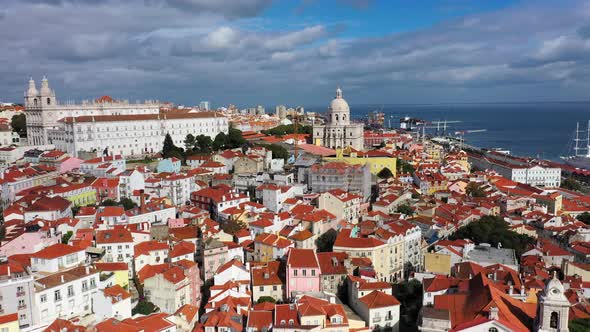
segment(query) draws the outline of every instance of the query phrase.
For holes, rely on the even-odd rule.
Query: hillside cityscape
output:
[[[0,12],[0,35],[5,44],[0,92],[0,332],[522,332],[590,332],[590,113],[586,113],[590,8],[583,0],[558,5],[543,1],[424,1],[421,5],[366,0],[282,1],[258,0],[166,0],[140,1],[8,0]],[[447,101],[489,103],[454,111]],[[501,110],[494,103],[533,100],[542,106],[516,104]],[[560,142],[571,143],[567,152],[559,153]],[[565,100],[573,105],[551,104],[549,100]],[[355,109],[355,104],[376,105]]]

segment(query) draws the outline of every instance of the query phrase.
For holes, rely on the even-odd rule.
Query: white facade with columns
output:
[[[34,79],[30,78],[28,88],[24,95],[24,101],[27,126],[27,134],[29,145],[42,145],[51,144],[51,139],[49,136],[49,130],[57,129],[59,120],[66,117],[82,116],[87,115],[117,115],[140,114],[158,114],[160,109],[161,104],[156,101],[146,101],[142,103],[130,103],[124,100],[118,101],[106,96],[93,101],[83,101],[81,104],[69,103],[62,104],[58,102],[54,91],[50,88],[48,80],[44,77],[42,81],[40,90],[37,90]]]
[[[351,123],[350,118],[350,109],[348,104],[342,95],[342,91],[339,87],[336,91],[336,96],[331,103],[327,115],[327,121],[325,125],[313,125],[313,138],[314,144],[323,146],[334,149],[349,146],[357,150],[362,150],[364,145],[363,128],[363,124]]]
[[[34,81],[30,79],[28,89],[25,93],[25,105],[27,121],[27,133],[30,145],[41,144],[53,144],[56,148],[76,157],[82,152],[107,152],[112,155],[139,156],[160,152],[162,148],[165,136],[168,132],[177,146],[182,147],[186,135],[191,134],[197,136],[202,134],[213,138],[220,132],[228,133],[228,119],[218,112],[200,112],[189,109],[166,112],[160,112],[161,103],[154,101],[132,104],[127,101],[118,101],[106,96],[93,101],[86,101],[81,104],[58,104],[54,91],[50,89],[48,81],[44,76],[39,92]]]
[[[182,147],[187,134],[197,136],[202,134],[213,138],[220,132],[228,133],[228,119],[218,112],[187,112],[183,113],[168,114],[122,115],[90,116],[68,117],[60,120],[59,129],[49,131],[49,137],[57,149],[65,151],[76,157],[79,152],[107,152],[114,155],[133,156],[156,153],[162,150],[165,134],[170,134],[176,146]]]

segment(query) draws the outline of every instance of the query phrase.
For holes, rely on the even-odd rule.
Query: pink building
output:
[[[83,161],[84,160],[73,157],[68,157],[58,163],[58,169],[60,173],[63,173],[71,171],[75,169],[79,169],[81,165]]]
[[[287,296],[291,297],[293,292],[320,292],[320,268],[315,250],[311,249],[303,249],[291,248],[288,255],[287,264]]]

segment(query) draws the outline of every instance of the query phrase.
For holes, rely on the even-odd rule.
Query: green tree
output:
[[[0,245],[5,238],[6,236],[6,229],[5,225],[1,225],[0,228]]]
[[[535,241],[532,237],[514,232],[509,229],[507,224],[502,218],[495,216],[483,216],[482,218],[458,229],[458,230],[449,237],[451,240],[458,239],[463,239],[467,238],[472,240],[477,243],[488,243],[496,247],[500,242],[503,248],[507,248],[514,249],[517,257],[520,257],[530,244],[534,244]]]
[[[185,150],[188,151],[192,150],[194,148],[196,140],[195,141],[195,136],[191,135],[193,134],[188,134],[184,140]]]
[[[213,142],[209,136],[203,135],[201,134],[195,138],[195,148],[201,153],[209,153],[211,152],[212,144]]]
[[[230,219],[222,223],[221,227],[224,232],[228,234],[233,235],[239,231],[239,230],[247,227],[243,222]]]
[[[243,137],[241,131],[230,126],[229,131],[227,137],[227,144],[231,149],[241,147],[246,143],[246,141]]]
[[[585,332],[590,331],[590,319],[574,319],[569,321],[568,326],[570,332]]]
[[[69,244],[68,243],[70,239],[73,235],[73,231],[69,231],[62,235],[61,243],[65,244]]]
[[[118,206],[119,205],[122,205],[125,210],[130,210],[138,206],[133,200],[127,197],[123,197],[119,202]]]
[[[177,148],[174,144],[174,143],[169,133],[167,133],[164,140],[163,144],[162,155],[163,158],[168,158],[172,156],[173,150],[174,152]]]
[[[14,131],[18,133],[20,137],[25,137],[27,136],[26,127],[26,116],[24,113],[20,113],[13,116],[11,120],[11,125]]]
[[[402,204],[397,207],[397,212],[406,215],[411,216],[414,214],[414,210],[407,204]]]
[[[401,302],[400,315],[400,331],[417,331],[417,326],[418,316],[422,306],[423,289],[421,283],[414,279],[412,280],[403,282],[393,285],[393,295]]]
[[[263,146],[272,152],[272,157],[276,159],[281,158],[287,161],[289,157],[289,153],[286,148],[281,145],[275,144],[272,144],[268,145],[260,145]]]
[[[589,225],[590,225],[590,213],[588,212],[584,212],[576,217],[577,220],[581,221],[586,224]]]
[[[580,191],[582,190],[582,186],[577,180],[572,177],[568,177],[563,181],[561,183],[561,187],[565,189],[576,191]]]
[[[382,179],[386,179],[394,176],[393,175],[393,174],[389,168],[385,167],[380,171],[378,172],[377,176]]]
[[[114,200],[109,198],[104,200],[103,200],[101,204],[103,206],[116,206],[119,204]]]
[[[262,303],[267,302],[272,303],[276,303],[276,299],[270,296],[262,296],[258,299],[257,303]]]
[[[136,307],[132,309],[132,313],[133,315],[137,314],[148,315],[157,311],[157,308],[153,303],[146,300],[140,300],[136,306]]]
[[[217,151],[225,149],[227,142],[228,139],[226,134],[222,132],[221,132],[217,134],[213,141],[212,145],[212,149],[215,151]]]
[[[406,173],[413,174],[415,170],[413,166],[407,162],[401,159],[398,159],[397,162],[397,167],[398,173]]]
[[[316,243],[317,251],[320,252],[331,252],[337,236],[337,231],[331,228],[321,235],[316,239]]]
[[[470,182],[466,187],[466,194],[472,197],[486,197],[486,193],[485,192],[479,184],[475,182]]]

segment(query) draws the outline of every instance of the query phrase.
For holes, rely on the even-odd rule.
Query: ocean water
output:
[[[365,118],[370,111],[379,110],[385,113],[385,125],[391,120],[392,127],[399,128],[399,119],[408,116],[422,119],[427,121],[444,120],[461,122],[447,125],[447,133],[464,130],[486,129],[486,132],[469,133],[464,135],[466,143],[479,147],[509,149],[513,155],[530,156],[553,160],[559,160],[560,156],[573,154],[573,140],[576,122],[580,121],[580,126],[583,131],[580,135],[586,138],[586,128],[590,119],[590,102],[579,103],[554,103],[488,104],[403,105],[351,105],[351,116],[358,120]],[[309,107],[305,109],[311,111],[325,112],[325,108]],[[434,133],[435,129],[431,129],[430,133]]]

